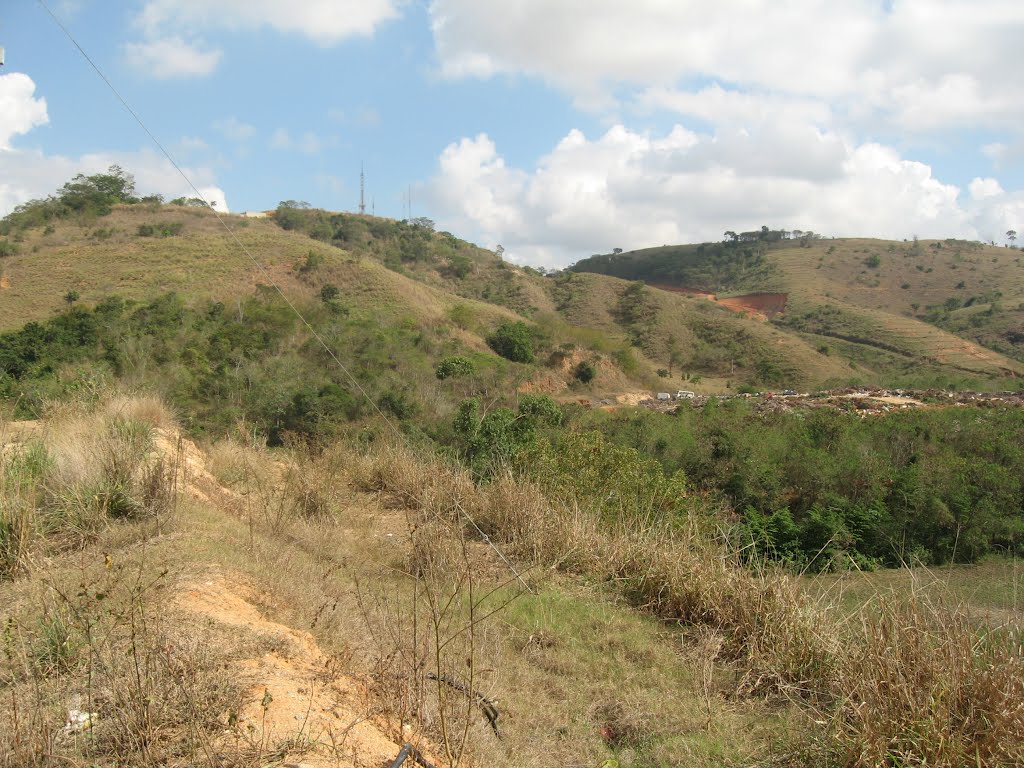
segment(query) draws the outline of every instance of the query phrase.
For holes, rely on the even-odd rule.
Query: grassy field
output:
[[[1,289],[6,311],[0,321],[0,330],[17,327],[29,321],[45,319],[65,306],[64,295],[75,290],[83,302],[95,302],[112,294],[140,300],[173,290],[191,299],[216,299],[228,302],[252,294],[255,286],[273,281],[293,300],[311,299],[326,283],[337,285],[345,303],[378,311],[411,315],[428,322],[441,318],[457,303],[469,304],[482,323],[512,316],[508,310],[483,302],[464,299],[388,270],[374,259],[356,256],[296,233],[284,231],[269,220],[226,216],[221,224],[212,213],[191,209],[178,210],[166,207],[153,212],[141,206],[126,206],[86,227],[70,222],[58,222],[51,234],[29,229],[20,245],[21,252],[0,262],[6,287]],[[142,237],[137,234],[140,224],[182,224],[181,233],[168,237]],[[318,265],[313,270],[302,271],[312,252]]]
[[[263,449],[235,440],[208,445],[204,452],[179,438],[167,411],[154,401],[117,398],[94,405],[64,406],[39,423],[6,425],[0,430],[6,500],[26,469],[18,456],[48,456],[52,464],[38,464],[52,496],[13,496],[34,503],[33,515],[62,515],[60,527],[32,529],[0,584],[6,653],[0,662],[0,765],[161,765],[186,759],[189,764],[259,766],[289,761],[354,768],[380,764],[376,749],[390,749],[392,760],[403,740],[412,740],[438,764],[601,764],[609,758],[633,765],[749,765],[799,733],[808,716],[793,705],[729,698],[743,671],[718,654],[721,639],[664,623],[631,608],[604,585],[516,560],[528,588],[523,589],[494,551],[385,494],[363,492],[364,461],[341,445],[320,455]],[[65,516],[77,488],[111,482],[105,452],[130,448],[102,437],[129,422],[139,439],[123,492],[140,503],[117,519],[97,508],[88,518]],[[498,707],[499,741],[474,701],[423,676],[428,671],[465,681]],[[153,483],[145,480],[147,460],[166,460],[165,505],[154,506]],[[89,720],[79,730],[64,728],[70,710],[87,712]]]
[[[1020,375],[1024,370],[1020,362],[972,341],[983,333],[980,329],[959,337],[922,320],[929,307],[940,307],[948,300],[982,299],[1001,291],[1005,305],[1015,307],[1024,296],[1020,251],[977,244],[950,244],[943,241],[921,241],[915,244],[873,240],[846,239],[814,241],[809,248],[790,247],[770,251],[771,260],[779,266],[784,286],[790,297],[791,314],[825,309],[838,310],[841,318],[828,324],[832,332],[874,340],[928,361],[986,375]],[[978,306],[988,308],[991,302],[981,301]]]
[[[170,206],[118,206],[110,215],[87,221],[67,219],[17,233],[17,254],[0,259],[0,293],[8,310],[0,320],[0,331],[47,318],[64,308],[70,291],[87,305],[115,293],[127,299],[144,299],[175,290],[190,300],[215,299],[231,304],[272,279],[294,301],[313,301],[324,286],[337,286],[343,305],[428,324],[455,321],[471,350],[485,352],[484,336],[500,322],[519,317],[542,325],[555,345],[570,343],[587,349],[619,370],[590,388],[598,395],[634,390],[677,389],[724,393],[745,383],[761,387],[811,388],[848,383],[968,382],[1003,387],[1003,378],[1024,375],[1024,364],[999,352],[1015,353],[1018,330],[1016,250],[964,244],[905,243],[865,240],[812,241],[809,247],[779,246],[766,251],[763,287],[788,292],[788,309],[771,323],[760,322],[693,295],[648,289],[643,299],[643,320],[625,320],[621,312],[629,283],[602,275],[568,272],[549,277],[505,263],[497,256],[443,233],[419,233],[415,246],[402,245],[411,230],[394,221],[341,217],[339,227],[364,227],[346,240],[317,240],[299,229],[284,230],[271,219],[216,218],[211,212]],[[948,299],[974,297],[971,306],[938,313]],[[1005,294],[992,309],[996,289]]]

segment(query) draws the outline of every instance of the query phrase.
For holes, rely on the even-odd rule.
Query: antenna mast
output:
[[[365,191],[365,177],[362,163],[361,162],[360,179],[360,192],[359,213],[364,215],[366,210],[364,193]]]

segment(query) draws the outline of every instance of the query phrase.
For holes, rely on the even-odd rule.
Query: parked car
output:
[[[675,399],[691,399],[695,398],[695,393],[692,391],[678,390],[675,395]]]
[[[659,392],[656,396],[657,400],[662,401],[670,401],[672,398],[671,394],[666,392]]]

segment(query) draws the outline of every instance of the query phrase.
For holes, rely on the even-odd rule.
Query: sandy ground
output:
[[[842,399],[862,399],[875,401],[895,405],[910,405],[918,407],[924,407],[925,403],[915,398],[903,396],[881,395],[874,395],[866,393],[852,393],[833,396]]]
[[[255,606],[255,595],[247,584],[215,571],[180,586],[174,597],[175,606],[202,621],[259,639],[257,646],[273,648],[259,657],[234,660],[240,678],[251,682],[237,723],[223,734],[224,746],[265,752],[275,765],[300,765],[306,768],[378,768],[392,764],[403,745],[385,733],[403,733],[402,742],[411,741],[438,768],[443,765],[411,730],[375,719],[373,702],[365,684],[341,671],[339,660],[323,652],[311,634],[270,620]],[[220,507],[229,514],[241,501],[236,493],[220,485],[206,468],[205,457],[198,447],[175,431],[157,430],[154,437],[154,455],[176,456],[183,490],[194,498]]]
[[[339,662],[322,651],[311,634],[268,620],[254,605],[250,588],[221,574],[213,574],[180,587],[174,599],[175,606],[203,620],[239,632],[250,633],[261,639],[261,647],[274,648],[260,657],[235,660],[239,675],[252,682],[235,728],[223,734],[225,745],[243,741],[251,750],[254,745],[283,762],[318,768],[378,768],[392,763],[402,746],[387,734],[381,724],[369,716],[373,709],[366,687],[359,681],[338,671]],[[441,764],[423,744],[420,748],[436,766]]]

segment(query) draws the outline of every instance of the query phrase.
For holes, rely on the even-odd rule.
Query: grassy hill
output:
[[[709,292],[726,303],[743,304],[743,294],[785,294],[785,310],[771,319],[778,328],[795,332],[808,344],[856,365],[863,381],[946,380],[974,386],[1000,386],[1024,373],[1024,273],[1019,250],[957,240],[897,242],[868,239],[806,239],[753,243],[718,243],[701,246],[672,246],[588,258],[573,266],[575,272],[596,272],[674,289]]]
[[[0,329],[14,330],[26,322],[49,319],[68,308],[66,297],[74,291],[79,306],[92,306],[114,294],[130,301],[143,301],[173,291],[190,303],[215,301],[236,306],[272,279],[293,302],[314,306],[324,289],[338,289],[336,303],[352,314],[449,334],[446,354],[465,351],[491,355],[484,338],[500,323],[518,319],[534,325],[546,340],[544,364],[537,371],[520,370],[506,388],[512,391],[532,376],[544,392],[567,397],[698,386],[717,391],[744,383],[807,386],[856,376],[843,359],[829,359],[799,336],[747,320],[710,303],[680,295],[652,294],[645,329],[615,311],[629,285],[613,278],[551,277],[506,263],[492,253],[422,225],[300,208],[285,210],[273,219],[218,218],[208,210],[178,206],[118,205],[105,217],[56,219],[44,227],[23,227],[8,235],[16,252],[0,260],[2,295],[7,311],[0,320]],[[582,389],[569,367],[591,359],[599,375]],[[654,375],[659,370],[673,373],[666,379]]]
[[[867,304],[856,285],[815,283],[824,269],[772,256],[817,245],[785,243],[733,254],[728,246],[682,248],[684,272],[664,271],[651,286],[629,279],[629,257],[608,259],[624,276],[520,269],[421,220],[400,222],[282,204],[271,220],[217,219],[202,207],[136,199],[120,172],[76,182],[0,221],[3,323],[0,335],[0,592],[6,643],[0,662],[0,766],[314,763],[356,768],[388,764],[407,739],[437,765],[824,765],[1014,765],[1024,761],[1024,694],[1015,565],[1024,537],[1024,417],[1019,398],[927,397],[930,407],[866,416],[852,397],[825,408],[819,397],[695,398],[669,408],[583,407],[605,397],[682,386],[702,390],[873,381],[975,379],[991,387],[1013,361],[942,329],[993,309],[951,304],[928,321]],[[917,575],[852,584],[859,606],[842,599],[846,581],[793,578],[799,573],[921,564],[971,564],[1002,555],[983,578],[962,570],[961,595],[996,580],[1014,585],[992,599],[954,605],[916,586]],[[882,256],[861,250],[842,257],[843,268],[883,269]]]
[[[5,306],[0,331],[55,317],[73,305],[89,308],[116,294],[131,305],[174,291],[191,308],[209,302],[237,308],[271,282],[321,323],[346,320],[388,338],[397,328],[409,338],[388,352],[393,385],[429,402],[439,402],[431,372],[447,355],[471,354],[489,375],[465,391],[510,398],[518,390],[547,393],[563,400],[614,397],[622,393],[682,389],[715,392],[788,387],[804,389],[855,384],[1005,388],[1024,373],[1024,288],[1019,251],[960,241],[782,240],[674,246],[593,257],[558,275],[517,267],[420,219],[404,221],[324,211],[288,201],[267,218],[220,217],[203,207],[132,201],[99,211],[61,209],[44,217],[21,211],[3,221],[0,293]],[[485,341],[500,324],[521,321],[531,329],[538,355],[530,364],[508,366]],[[587,365],[597,374],[584,383],[575,373]],[[292,345],[301,347],[309,335],[298,329]],[[451,404],[437,408],[438,419],[450,412]]]

